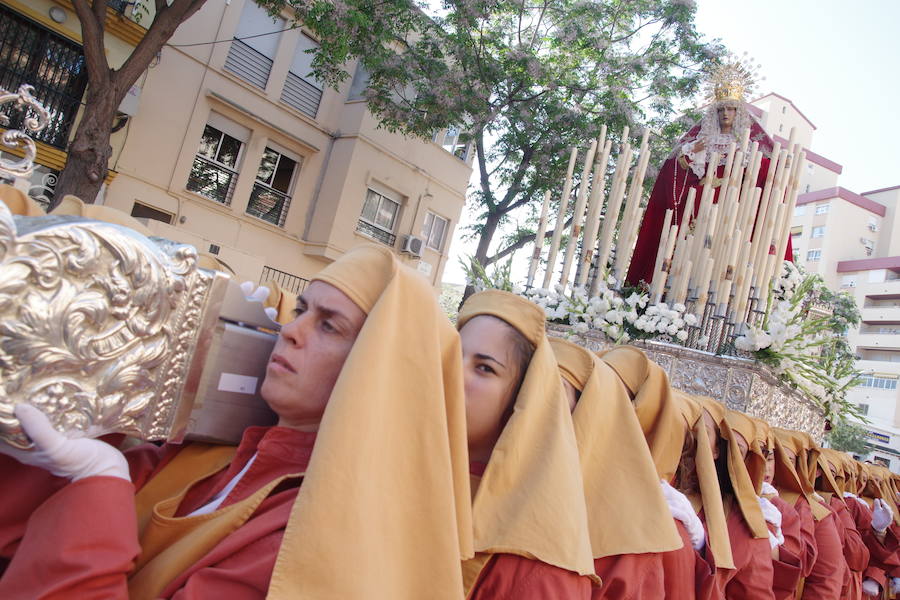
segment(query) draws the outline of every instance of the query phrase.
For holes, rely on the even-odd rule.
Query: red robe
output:
[[[684,545],[679,549],[661,553],[627,554],[595,559],[595,573],[602,578],[602,585],[593,589],[592,600],[655,600],[661,598],[675,598],[687,600],[707,600],[704,590],[709,587],[707,582],[712,579],[714,569],[701,554],[693,549],[687,530],[679,520],[674,520]]]
[[[815,533],[815,520],[810,505],[804,496],[799,496],[795,502],[794,507],[800,518],[800,534],[803,547],[803,552],[801,560],[801,577],[805,578],[809,576],[817,560],[818,556]]]
[[[854,519],[843,500],[834,495],[830,499],[829,506],[837,518],[836,522],[842,542],[843,552],[847,569],[841,597],[850,600],[860,600],[862,596],[862,586],[863,574],[869,563],[870,554],[858,530]]]
[[[892,525],[887,529],[883,543],[879,540],[871,526],[872,516],[871,509],[852,498],[848,498],[846,503],[849,514],[853,517],[855,523],[870,554],[869,562],[863,573],[863,578],[870,578],[874,580],[885,589],[889,587],[889,573],[900,570],[900,558],[897,553],[899,546],[896,525]]]
[[[773,588],[774,570],[770,547],[768,538],[762,539],[754,538],[735,501],[733,502],[726,521],[735,566],[734,570],[719,570],[717,575],[720,579],[720,589],[724,590],[724,597],[730,600],[774,600]]]
[[[833,512],[815,523],[815,535],[817,551],[817,557],[810,573],[805,580],[802,596],[803,600],[836,600],[840,599],[846,565],[840,538],[836,524],[836,516]]]
[[[688,190],[693,187],[696,191],[693,216],[697,215],[703,186],[700,185],[700,178],[690,168],[685,169],[678,162],[678,152],[685,140],[696,137],[700,126],[696,126],[685,135],[673,155],[665,161],[654,184],[641,225],[626,280],[630,285],[637,285],[640,281],[651,282],[666,210],[673,209],[673,222],[676,216],[680,221],[685,208]],[[768,151],[772,150],[772,142],[757,123],[753,122],[751,135],[753,140],[760,141],[760,145]],[[757,187],[764,188],[770,160],[763,157],[757,180]],[[789,236],[784,259],[791,260],[793,253]],[[724,172],[724,165],[720,165],[716,172],[716,177],[721,178]],[[714,203],[718,202],[718,197],[721,187],[714,189]]]
[[[483,568],[475,585],[468,595],[468,600],[590,600],[592,585],[590,579],[573,572],[544,563],[540,561],[510,554],[494,554],[487,562]]]
[[[783,545],[779,547],[779,556],[777,560],[773,558],[773,594],[777,600],[788,600],[793,598],[802,573],[803,555],[805,551],[805,543],[802,537],[800,513],[778,496],[774,496],[770,500],[782,514],[781,530],[785,541]]]
[[[177,445],[157,446],[146,444],[126,451],[134,484],[115,477],[89,477],[71,484],[40,469],[25,466],[5,456],[0,456],[0,480],[16,482],[16,493],[0,496],[0,556],[9,561],[0,583],[0,598],[83,598],[128,599],[127,578],[139,551],[134,494],[184,447]],[[298,488],[277,489],[257,509],[250,519],[167,586],[161,597],[179,599],[265,597],[279,547]],[[255,451],[258,457],[219,507],[225,507],[248,497],[265,484],[285,474],[306,470],[316,435],[279,427],[247,429],[231,465],[194,486],[186,495],[175,516],[183,516],[208,503],[245,465]]]

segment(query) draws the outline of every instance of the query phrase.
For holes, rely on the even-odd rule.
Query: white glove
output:
[[[891,510],[887,503],[880,499],[874,499],[873,506],[872,527],[875,532],[880,534],[884,533],[891,523],[893,519],[893,515]]]
[[[896,594],[900,593],[900,577],[895,577],[891,579],[891,593]]]
[[[774,548],[784,544],[784,537],[781,529],[782,515],[778,508],[767,499],[762,497],[758,497],[758,501],[764,517],[767,522],[775,526],[776,531],[773,534],[770,530],[769,537],[770,547]]]
[[[693,548],[698,551],[704,547],[705,543],[705,533],[702,522],[697,515],[692,506],[688,498],[665,481],[661,479],[661,484],[664,496],[674,518],[682,522],[687,530]]]
[[[862,590],[865,596],[878,596],[880,593],[880,585],[874,580],[870,578],[865,578],[862,584]]]
[[[867,509],[870,509],[867,503],[856,495],[850,492],[844,492],[843,497],[846,498],[852,498],[861,505]]]
[[[19,420],[23,429],[35,446],[30,450],[20,450],[0,442],[0,453],[8,455],[24,464],[42,468],[57,476],[68,478],[73,482],[91,476],[106,476],[117,477],[130,481],[129,466],[124,456],[114,447],[102,441],[85,438],[70,439],[55,429],[45,415],[38,408],[25,404],[17,404],[14,409],[14,414]]]
[[[247,300],[262,303],[270,296],[270,289],[266,286],[261,286],[257,287],[256,284],[251,281],[244,281],[240,286]],[[277,309],[273,307],[264,307],[265,313],[274,321],[277,316]]]
[[[779,495],[777,490],[774,486],[769,483],[764,481],[762,484],[761,492],[766,495]]]

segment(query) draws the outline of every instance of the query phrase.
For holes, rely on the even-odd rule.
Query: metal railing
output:
[[[237,173],[202,156],[195,156],[187,184],[187,189],[200,194],[210,199],[226,205],[230,204],[237,177]]]
[[[234,39],[231,44],[224,68],[244,80],[260,88],[265,89],[272,66],[272,60],[240,40]]]
[[[309,280],[268,266],[264,266],[259,282],[262,285],[269,281],[275,281],[286,291],[298,295],[304,291],[309,284]]]
[[[87,82],[85,59],[81,46],[53,32],[0,4],[0,89],[17,90],[21,84],[28,83],[34,86],[34,95],[49,112],[51,120],[44,130],[31,136],[36,140],[61,149],[67,148],[70,130],[81,101]],[[9,129],[21,129],[24,120],[28,115],[23,111],[8,107]]]
[[[312,118],[315,118],[322,98],[322,90],[300,77],[289,71],[285,82],[281,97],[281,101],[296,109],[302,113]]]
[[[250,215],[264,220],[280,227],[283,227],[290,203],[290,196],[257,182],[254,185],[246,211]]]
[[[372,238],[389,246],[394,246],[396,239],[396,235],[379,228],[361,219],[358,222],[356,230]]]

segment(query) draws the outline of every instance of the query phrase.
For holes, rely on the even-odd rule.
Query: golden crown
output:
[[[707,83],[708,93],[710,101],[734,100],[743,102],[748,100],[754,89],[758,78],[758,66],[745,57],[743,61],[728,55],[724,60],[711,71]]]

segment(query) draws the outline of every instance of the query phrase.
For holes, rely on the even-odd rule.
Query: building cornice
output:
[[[882,217],[886,216],[886,207],[879,203],[842,187],[834,187],[815,191],[799,195],[797,199],[796,205],[799,206],[814,202],[835,198],[839,198],[875,214]]]
[[[788,103],[815,131],[817,128],[794,104],[791,100],[785,97],[773,92],[760,97],[752,101],[751,104],[765,99],[771,96],[778,98]]]

